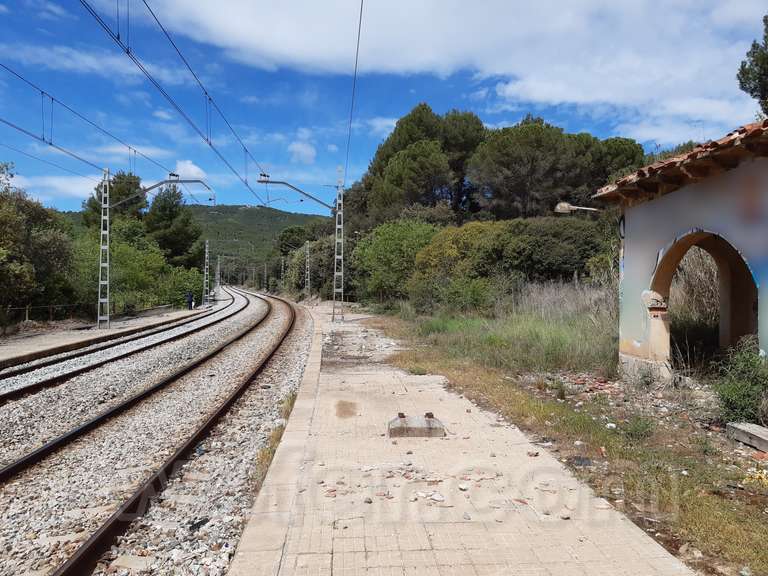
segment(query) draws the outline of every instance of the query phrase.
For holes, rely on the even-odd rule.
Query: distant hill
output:
[[[203,229],[203,238],[211,240],[211,254],[251,252],[249,242],[253,244],[253,257],[260,258],[267,255],[273,248],[278,235],[283,229],[293,226],[302,226],[316,220],[321,221],[329,219],[322,216],[286,212],[271,208],[234,205],[226,205],[210,206],[193,204],[188,206],[196,220]],[[82,212],[69,211],[61,213],[76,229],[82,226]]]
[[[266,207],[257,207],[233,205],[206,206],[202,205],[187,205],[203,229],[203,237],[211,240],[211,253],[218,253],[242,251],[251,251],[247,241],[254,245],[254,256],[259,257],[267,255],[273,247],[279,233],[287,227],[305,225],[315,220],[323,221],[329,219],[322,216],[293,213]],[[234,238],[238,238],[241,242],[233,242]]]

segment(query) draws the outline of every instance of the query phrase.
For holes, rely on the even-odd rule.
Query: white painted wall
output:
[[[620,336],[624,353],[631,353],[628,347],[640,350],[647,343],[649,327],[646,310],[641,297],[644,290],[649,290],[657,263],[676,239],[695,229],[701,229],[721,236],[733,245],[742,255],[751,269],[759,292],[759,330],[761,349],[768,349],[768,159],[762,158],[743,163],[736,169],[697,184],[690,185],[654,200],[625,210],[625,231],[624,254],[620,287],[621,303]]]

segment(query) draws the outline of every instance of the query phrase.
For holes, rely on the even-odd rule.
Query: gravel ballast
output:
[[[25,387],[53,377],[61,376],[65,377],[69,372],[111,359],[141,346],[158,345],[171,338],[183,336],[202,326],[207,326],[222,320],[236,313],[244,305],[245,299],[241,297],[237,299],[233,306],[185,325],[163,330],[145,337],[122,343],[111,342],[106,345],[102,344],[76,351],[78,353],[84,351],[93,350],[88,354],[70,358],[71,353],[66,353],[26,364],[15,366],[8,370],[14,370],[48,361],[50,359],[61,358],[61,361],[49,366],[43,366],[26,373],[15,376],[5,377],[0,372],[0,394]]]
[[[136,520],[94,573],[100,576],[106,574],[129,575],[128,566],[143,565],[152,575],[199,575],[218,576],[226,573],[256,495],[254,475],[259,473],[257,462],[259,452],[268,446],[272,431],[284,424],[281,412],[284,401],[299,388],[311,344],[312,322],[307,312],[299,311],[294,330],[277,353],[231,410],[213,429],[207,439],[200,443],[192,456],[171,480],[164,493],[152,500],[152,506],[146,515]]]
[[[4,551],[0,567],[0,574],[47,573],[59,565],[149,476],[237,385],[244,375],[253,369],[274,344],[287,316],[286,306],[274,303],[274,313],[255,330],[202,366],[124,414],[118,416],[32,467],[0,487],[0,550]]]
[[[147,388],[196,356],[212,348],[243,327],[252,324],[266,315],[267,307],[264,301],[252,297],[250,305],[238,314],[195,334],[110,363],[73,378],[60,385],[46,389],[0,406],[0,444],[3,448],[0,458],[1,467],[32,451],[53,438],[70,430],[128,397]],[[234,306],[241,308],[245,302],[245,297],[238,294]]]

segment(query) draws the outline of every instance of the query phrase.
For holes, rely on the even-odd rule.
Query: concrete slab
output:
[[[756,424],[746,423],[727,423],[726,432],[728,437],[764,452],[768,452],[768,428]]]
[[[495,414],[483,411],[445,388],[442,377],[408,375],[381,362],[382,348],[394,349],[395,345],[354,321],[359,317],[349,313],[344,324],[331,324],[329,305],[311,309],[315,327],[312,350],[295,408],[262,489],[255,502],[229,572],[230,576],[319,574],[348,575],[503,575],[630,574],[634,576],[693,575],[692,571],[569,473],[555,457],[535,446],[514,425],[500,425]],[[395,413],[423,414],[429,410],[438,414],[446,429],[445,438],[388,438],[386,425]],[[534,449],[541,454],[535,459],[527,455]]]

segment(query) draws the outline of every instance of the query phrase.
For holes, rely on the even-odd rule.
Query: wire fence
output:
[[[9,327],[25,322],[35,321],[40,322],[51,322],[77,318],[91,320],[95,319],[96,305],[92,302],[86,303],[37,305],[0,307],[0,326],[3,332]],[[114,300],[110,304],[110,313],[112,317],[132,316],[148,312],[174,308],[172,304],[165,304],[138,309],[135,305],[127,302],[119,305]]]

